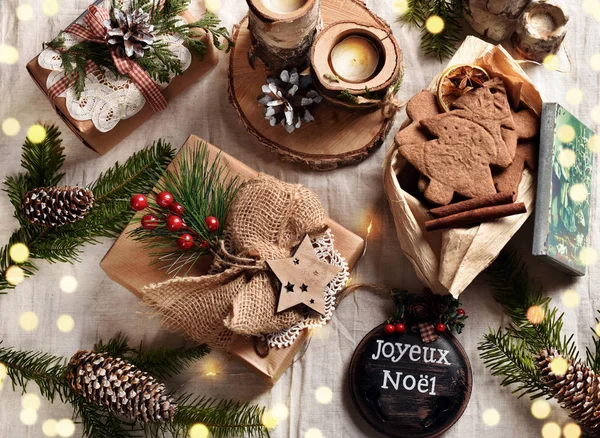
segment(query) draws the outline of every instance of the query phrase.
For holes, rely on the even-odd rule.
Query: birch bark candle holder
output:
[[[320,8],[321,0],[247,0],[249,8],[248,23],[252,46],[248,56],[249,63],[254,66],[255,58],[259,58],[270,70],[281,70],[285,68],[295,67],[302,68],[306,66],[309,52],[317,33],[320,20]]]
[[[346,21],[335,23],[324,29],[317,37],[311,51],[310,59],[314,83],[325,99],[336,105],[354,109],[376,109],[381,106],[388,90],[398,82],[401,70],[401,51],[390,29]]]
[[[565,12],[558,4],[551,1],[540,0],[531,2],[524,10],[517,23],[516,29],[512,36],[512,43],[514,48],[519,55],[526,59],[538,62],[542,62],[547,55],[554,54],[558,52],[566,34],[566,27],[569,17]]]

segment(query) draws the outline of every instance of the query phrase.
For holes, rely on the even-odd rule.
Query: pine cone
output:
[[[116,23],[110,20],[104,22],[109,37],[107,41],[109,45],[116,46],[119,51],[124,51],[126,56],[130,58],[134,56],[140,57],[144,57],[144,50],[148,49],[155,41],[154,30],[154,26],[149,23],[151,16],[140,8],[132,12],[125,12],[114,7],[113,13]]]
[[[165,394],[165,386],[147,373],[141,371],[133,365],[121,359],[112,357],[102,354],[80,350],[72,357],[67,366],[66,377],[72,389],[88,401],[103,406],[127,419],[147,422],[158,422],[171,421],[177,408],[177,404],[171,396]]]
[[[281,123],[285,128],[287,132],[291,133],[302,125],[302,122],[311,122],[315,119],[309,111],[308,106],[322,102],[322,97],[314,89],[312,85],[312,79],[309,74],[302,75],[295,69],[281,71],[278,77],[271,76],[267,78],[267,84],[262,86],[262,94],[258,97],[258,102],[266,106],[264,115],[265,119],[269,120],[271,127]]]
[[[554,348],[549,351],[544,349],[540,353],[536,359],[537,366],[541,373],[542,381],[550,387],[555,397],[563,407],[571,411],[570,417],[577,421],[588,435],[594,437],[600,437],[600,378],[579,359],[575,362],[569,361],[567,372],[563,375],[555,375],[550,368],[552,361],[562,355]]]
[[[58,227],[78,221],[84,217],[92,206],[94,200],[93,193],[88,189],[76,187],[41,187],[32,190],[26,193],[22,202],[22,211],[25,216],[31,222],[38,225],[52,227]]]

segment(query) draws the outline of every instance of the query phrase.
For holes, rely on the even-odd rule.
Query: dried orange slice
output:
[[[484,82],[490,79],[488,74],[483,68],[472,65],[465,64],[463,65],[455,65],[450,67],[443,73],[438,82],[437,93],[437,97],[439,105],[445,112],[450,111],[450,107],[454,101],[474,88],[482,87]]]

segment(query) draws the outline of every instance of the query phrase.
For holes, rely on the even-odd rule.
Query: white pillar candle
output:
[[[297,10],[301,8],[305,4],[307,0],[264,0],[264,5],[269,9],[274,12],[282,14],[289,13]]]
[[[337,44],[333,49],[331,53],[331,65],[334,72],[340,79],[349,82],[358,83],[367,81],[375,72],[379,63],[379,52],[375,45],[368,39],[364,37],[353,35],[355,36],[349,36]]]

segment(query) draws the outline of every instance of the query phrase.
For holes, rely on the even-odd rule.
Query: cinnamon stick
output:
[[[433,219],[425,222],[425,229],[428,231],[450,228],[457,228],[473,226],[481,223],[508,216],[525,213],[527,211],[524,202],[491,206],[463,212],[440,218]]]
[[[471,199],[440,207],[434,208],[428,212],[437,217],[445,217],[467,211],[498,205],[508,204],[514,202],[514,193],[504,192],[486,196]]]

